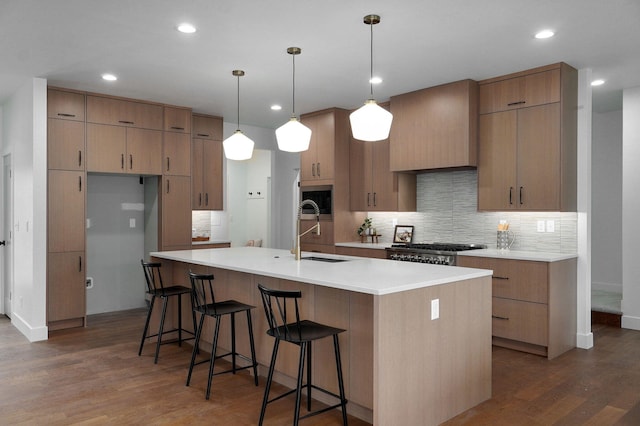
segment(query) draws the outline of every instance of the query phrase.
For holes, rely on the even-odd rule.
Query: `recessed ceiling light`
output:
[[[552,37],[555,35],[554,31],[547,29],[545,29],[535,34],[535,38],[538,39],[544,39]]]
[[[381,77],[373,77],[370,79],[370,83],[373,84],[379,84],[383,81]]]
[[[116,81],[117,79],[117,77],[115,75],[107,73],[106,73],[102,75],[102,78],[107,81]]]
[[[605,82],[605,80],[601,79],[596,79],[591,82],[591,86],[599,86],[604,84]]]
[[[183,23],[179,25],[178,24],[177,30],[183,33],[189,34],[194,33],[196,32],[196,28],[191,24],[187,23]]]
[[[282,106],[278,105],[272,105],[270,108],[271,110],[276,111],[280,111],[282,108]]]

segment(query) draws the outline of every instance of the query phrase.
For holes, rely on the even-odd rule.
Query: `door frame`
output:
[[[11,317],[12,311],[13,277],[13,246],[12,242],[13,214],[13,197],[14,193],[13,188],[12,159],[11,154],[8,154],[3,157],[3,167],[0,185],[0,215],[2,226],[0,229],[0,240],[4,240],[6,243],[0,250],[0,264],[2,272],[0,275],[0,313]]]

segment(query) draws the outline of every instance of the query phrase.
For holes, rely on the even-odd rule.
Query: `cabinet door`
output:
[[[518,204],[521,209],[532,210],[560,210],[560,163],[561,159],[560,146],[560,103],[554,103],[536,107],[523,109],[518,111],[518,143],[517,154]]]
[[[315,132],[317,133],[316,144],[316,153],[317,157],[316,168],[316,178],[325,180],[334,178],[335,138],[335,117],[332,111],[317,116]]]
[[[164,132],[164,147],[163,170],[163,174],[168,175],[177,175],[190,176],[191,172],[191,142],[190,135],[184,133]]]
[[[514,187],[516,183],[516,153],[517,127],[517,111],[505,111],[503,112],[481,115],[479,125],[479,150],[478,173],[478,210],[495,210],[502,211],[517,208],[518,189]]]
[[[47,137],[48,169],[74,170],[84,170],[85,166],[85,124],[79,121],[63,120],[49,118],[47,126]]]
[[[371,210],[376,211],[394,211],[398,210],[398,198],[399,194],[398,181],[398,176],[394,173],[390,171],[389,146],[389,139],[382,141],[371,143],[371,159],[372,167],[371,176],[372,184],[371,188],[372,193],[370,199]],[[413,196],[415,199],[415,192]]]
[[[87,124],[87,171],[94,172],[125,173],[126,137],[126,128],[118,126],[113,126],[97,124]]]
[[[312,131],[310,142],[308,150],[301,152],[300,155],[301,168],[300,173],[300,179],[302,182],[315,180],[317,177],[316,171],[317,157],[318,136],[317,125],[318,120],[317,116],[310,116],[301,118],[301,122]]]
[[[349,168],[350,190],[350,209],[353,211],[368,211],[372,206],[372,179],[373,175],[372,166],[372,158],[373,146],[381,142],[370,143],[351,138],[350,143],[350,161]]]
[[[162,175],[162,132],[155,130],[128,128],[126,141],[127,147],[126,169],[128,173],[152,175]]]
[[[85,173],[76,171],[49,170],[48,178],[48,252],[84,251],[85,247],[85,204],[86,184]]]
[[[93,123],[162,130],[163,128],[163,107],[159,105],[131,101],[97,96],[87,96],[87,122]]]
[[[560,68],[546,71],[534,73],[524,76],[515,77],[482,85],[480,87],[480,100],[479,104],[480,114],[496,112],[514,109],[526,108],[560,101],[560,86],[561,82],[560,73]]]
[[[50,118],[54,118],[79,121],[85,121],[85,94],[49,89],[47,93],[47,116]]]
[[[83,251],[76,252],[48,253],[47,278],[47,322],[51,322],[84,317],[86,312],[85,281],[85,256]]]
[[[202,157],[203,165],[203,208],[207,210],[223,210],[223,149],[222,142],[214,140],[203,140],[203,153]]]
[[[191,109],[164,106],[164,130],[170,132],[177,132],[191,134]]]
[[[192,144],[192,172],[191,176],[192,182],[192,209],[197,210],[203,209],[204,198],[203,197],[203,143],[206,142],[202,139],[193,139]]]
[[[191,183],[191,179],[186,176],[165,176],[162,178],[161,197],[161,211],[162,219],[160,243],[161,250],[167,250],[190,249],[192,244],[191,229],[191,195],[190,191]]]
[[[203,139],[222,140],[223,127],[222,122],[222,118],[202,115],[193,114],[192,119],[192,132],[194,138]]]

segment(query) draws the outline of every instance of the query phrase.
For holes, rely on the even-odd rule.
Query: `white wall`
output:
[[[592,253],[592,288],[597,289],[622,293],[622,152],[622,110],[610,112],[593,114],[592,179]]]
[[[622,322],[622,327],[640,330],[640,264],[637,253],[637,243],[640,237],[640,198],[638,189],[640,185],[640,87],[623,90],[623,134],[622,209],[622,274],[623,292],[622,309],[623,313]]]
[[[12,322],[30,341],[47,340],[46,313],[46,198],[47,184],[46,105],[46,80],[35,78],[26,83],[3,105],[3,152],[12,154],[14,177],[14,237],[13,241],[14,259],[14,287]]]

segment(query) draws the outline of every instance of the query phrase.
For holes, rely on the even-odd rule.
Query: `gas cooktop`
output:
[[[446,243],[424,243],[419,243],[393,244],[391,247],[395,249],[428,250],[437,251],[443,251],[454,252],[471,250],[476,249],[483,249],[487,247],[486,245],[482,244],[468,244]]]

